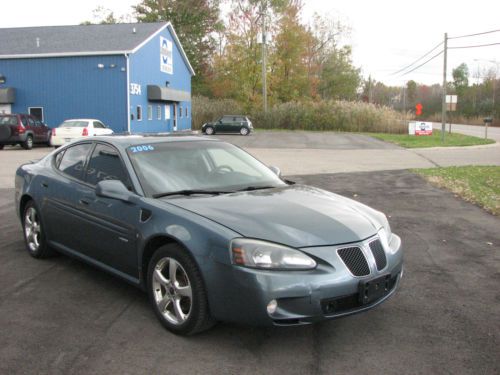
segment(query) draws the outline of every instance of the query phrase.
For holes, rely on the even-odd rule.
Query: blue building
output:
[[[0,113],[32,113],[50,126],[56,126],[69,118],[96,118],[101,120],[116,132],[167,132],[191,129],[191,78],[194,72],[171,24],[167,23],[138,23],[128,24],[61,26],[0,29]]]

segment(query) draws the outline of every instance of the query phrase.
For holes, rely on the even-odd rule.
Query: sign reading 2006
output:
[[[172,42],[163,37],[160,36],[160,70],[165,73],[169,74],[173,74],[173,46]]]

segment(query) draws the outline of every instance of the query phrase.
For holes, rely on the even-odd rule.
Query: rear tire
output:
[[[26,205],[24,209],[22,218],[23,230],[26,248],[30,255],[35,258],[47,258],[55,255],[54,250],[48,247],[44,231],[44,226],[41,220],[41,217],[38,209],[34,202],[31,199]]]
[[[148,267],[147,286],[150,302],[157,317],[163,326],[175,334],[184,335],[192,335],[211,328],[215,322],[210,316],[206,290],[199,270],[195,262],[189,255],[186,250],[177,244],[168,244],[161,247],[153,254]]]
[[[240,134],[244,136],[247,136],[249,134],[249,130],[245,127],[241,127],[240,130]]]
[[[33,147],[33,137],[30,135],[28,135],[25,141],[21,144],[23,148],[27,150],[31,150]]]

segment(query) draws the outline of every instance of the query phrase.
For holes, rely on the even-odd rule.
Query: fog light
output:
[[[270,301],[267,306],[267,310],[268,314],[274,314],[277,308],[277,301],[274,299]]]

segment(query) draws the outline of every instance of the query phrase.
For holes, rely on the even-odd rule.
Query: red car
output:
[[[28,150],[32,148],[34,144],[45,144],[50,145],[51,129],[46,125],[33,116],[26,114],[0,114],[0,150],[4,148],[5,145],[13,145],[20,144],[23,148]]]

